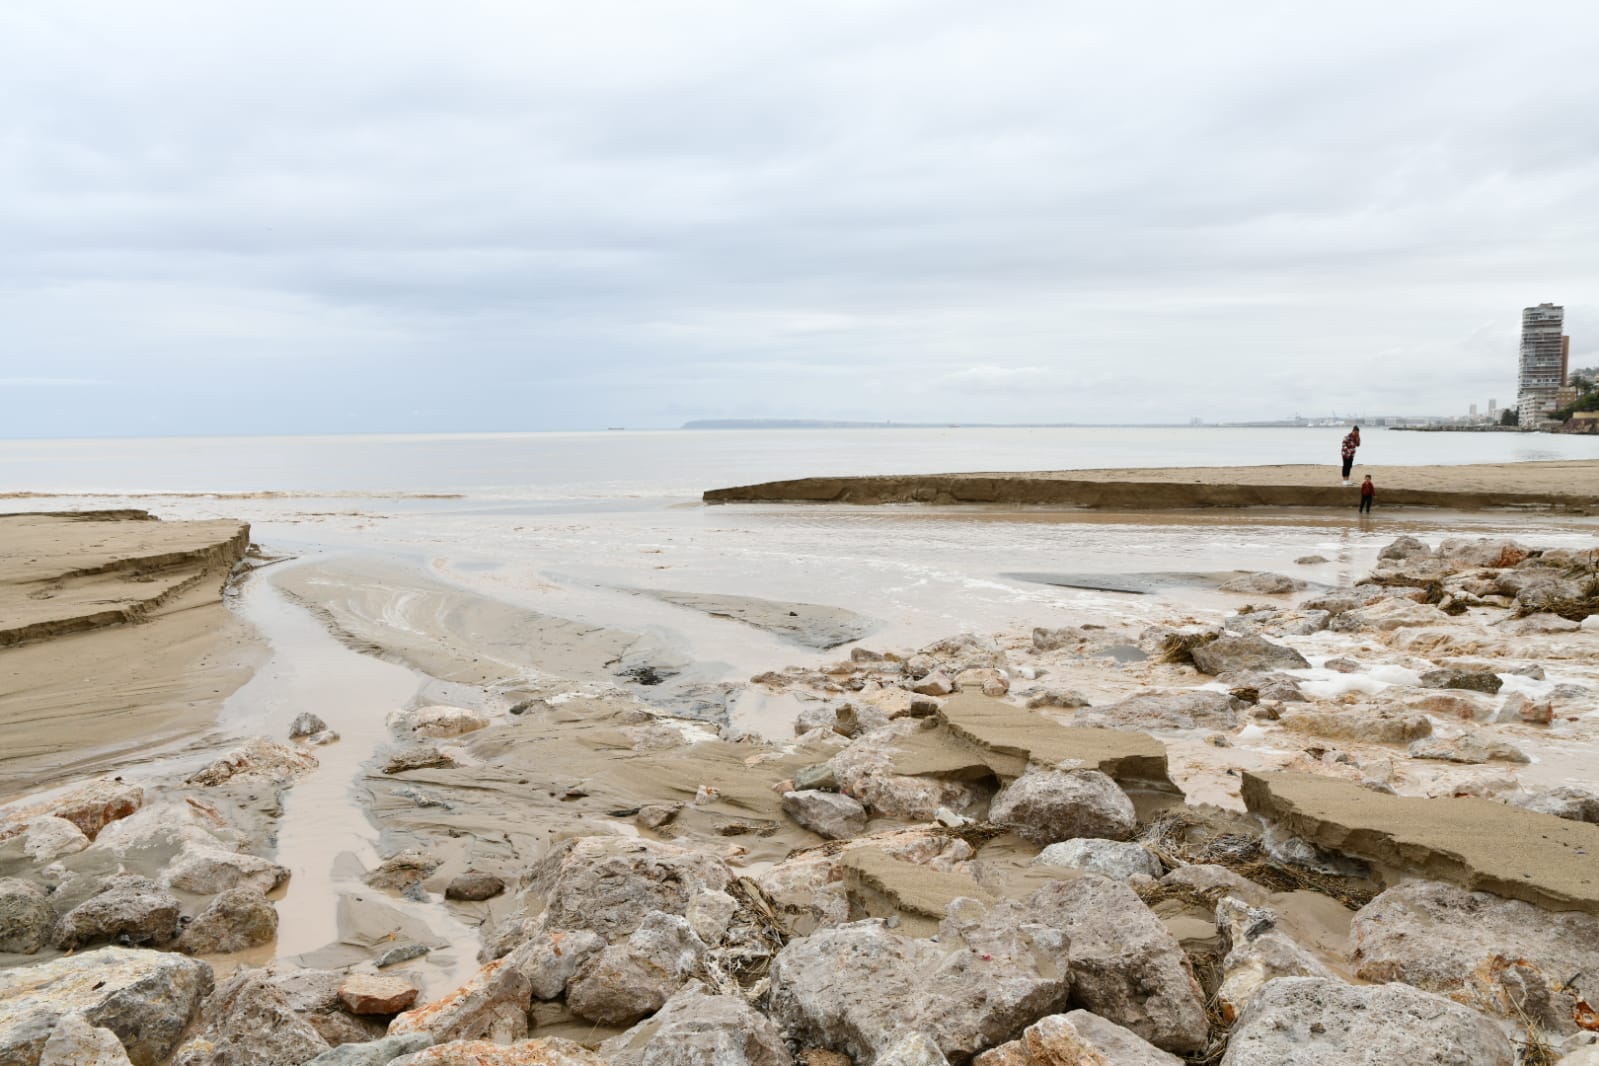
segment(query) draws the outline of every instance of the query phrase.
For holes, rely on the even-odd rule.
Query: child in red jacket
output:
[[[1360,513],[1370,513],[1375,493],[1375,488],[1371,476],[1366,475],[1360,487],[1360,493],[1361,497],[1359,507]]]

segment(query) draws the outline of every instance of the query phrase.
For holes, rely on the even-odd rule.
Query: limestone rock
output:
[[[1300,976],[1332,979],[1336,976],[1318,960],[1281,931],[1276,913],[1268,908],[1250,906],[1237,898],[1225,897],[1219,901],[1216,910],[1217,923],[1227,949],[1222,965],[1224,978],[1216,994],[1226,1019],[1234,1020],[1267,982],[1280,977]]]
[[[982,783],[927,776],[902,775],[894,772],[894,752],[901,737],[913,735],[922,727],[916,720],[902,720],[876,733],[857,739],[829,760],[839,789],[853,796],[875,815],[917,821],[931,820],[939,807],[947,807],[961,814],[976,815],[982,812],[991,793]]]
[[[134,1066],[157,1066],[166,1060],[212,986],[212,968],[203,962],[164,952],[111,947],[0,972],[0,1062],[31,1066],[39,1061],[47,1039],[63,1015],[80,1014],[90,1026],[108,1029],[117,1035]]]
[[[1045,652],[1063,649],[1076,649],[1089,642],[1089,633],[1078,627],[1071,626],[1060,628],[1052,628],[1037,627],[1032,630],[1031,640],[1034,651]]]
[[[374,888],[402,891],[421,882],[441,865],[441,860],[429,854],[413,849],[406,849],[385,858],[376,869],[366,875],[366,883]]]
[[[31,882],[13,878],[0,879],[0,952],[31,955],[36,953],[49,944],[56,917],[44,890]]]
[[[55,815],[44,815],[28,823],[24,848],[25,853],[36,863],[48,863],[70,854],[74,854],[88,847],[91,841],[75,823]]]
[[[214,954],[229,953],[272,942],[276,937],[278,918],[274,905],[258,890],[248,887],[230,889],[216,897],[184,930],[176,945],[179,950],[189,954]]]
[[[142,807],[144,797],[142,788],[115,780],[100,780],[78,789],[55,801],[48,813],[74,823],[92,842],[106,825],[131,815]]]
[[[1256,572],[1229,579],[1221,583],[1218,587],[1221,591],[1239,593],[1268,595],[1289,593],[1305,589],[1305,581],[1270,572]]]
[[[1529,810],[1552,815],[1570,820],[1599,823],[1599,792],[1573,786],[1558,786],[1545,791],[1513,797],[1509,802]]]
[[[1202,672],[1213,675],[1236,671],[1258,671],[1307,668],[1310,663],[1291,648],[1271,642],[1260,636],[1234,636],[1228,635],[1192,649],[1193,664]]]
[[[278,785],[287,784],[319,765],[318,760],[307,751],[257,736],[187,778],[187,783],[211,788],[241,775]]]
[[[282,991],[260,970],[242,970],[218,987],[215,994],[206,1001],[198,1031],[178,1049],[171,1066],[297,1066],[328,1050],[328,1045],[313,1027],[291,1009]]]
[[[1113,704],[1099,706],[1077,714],[1072,725],[1132,730],[1166,731],[1205,728],[1231,731],[1238,726],[1237,708],[1240,702],[1228,693],[1205,690],[1181,690],[1177,691],[1152,691],[1132,696]]]
[[[489,723],[487,715],[478,710],[441,705],[433,705],[395,711],[387,719],[388,728],[398,735],[409,737],[447,738],[461,736],[487,727]]]
[[[828,839],[849,839],[865,831],[867,819],[865,808],[856,800],[844,794],[815,790],[785,792],[782,798],[782,809],[799,825]]]
[[[456,877],[445,887],[445,897],[450,900],[476,902],[497,897],[505,891],[505,883],[503,879],[493,874],[473,870],[469,870]]]
[[[310,712],[302,712],[292,722],[289,731],[289,738],[294,739],[310,737],[327,730],[327,725],[323,719]]]
[[[114,940],[131,945],[166,945],[177,935],[180,907],[178,901],[153,881],[134,875],[117,875],[107,880],[99,891],[62,917],[55,934],[56,944],[63,949],[73,949],[100,941]]]
[[[948,1059],[930,1036],[920,1032],[912,1032],[902,1038],[887,1051],[876,1058],[875,1066],[949,1066]]]
[[[531,998],[530,981],[507,959],[500,959],[484,965],[465,985],[426,1005],[412,1009],[396,1017],[388,1029],[391,1036],[422,1032],[429,1034],[435,1042],[483,1040],[506,1042],[523,1038],[528,1032],[528,1008]]]
[[[614,1066],[791,1066],[793,1060],[777,1027],[738,996],[710,994],[699,982],[691,982],[672,996],[655,1015],[600,1045],[599,1054]]]
[[[1443,625],[1450,621],[1450,617],[1438,608],[1402,599],[1384,599],[1371,604],[1346,610],[1336,615],[1328,628],[1336,632],[1351,632],[1370,631],[1385,632],[1407,627],[1426,627]]]
[[[1412,536],[1404,535],[1391,542],[1379,551],[1378,558],[1379,562],[1399,562],[1429,558],[1433,556],[1433,549],[1424,542]]]
[[[431,1046],[431,1037],[425,1033],[411,1033],[360,1043],[355,1043],[336,1046],[312,1059],[305,1066],[385,1066],[415,1052],[424,1050]]]
[[[407,746],[392,753],[382,769],[383,774],[391,775],[417,769],[440,768],[452,768],[459,764],[453,757],[430,745],[415,744]]]
[[[1063,1009],[1072,983],[1062,962],[1067,939],[1058,931],[1031,920],[1024,905],[1003,902],[988,910],[973,900],[955,900],[935,942],[898,936],[876,919],[845,924],[790,941],[772,964],[771,1014],[793,1038],[847,1052],[860,1066],[869,1066],[911,1033],[926,1033],[946,1056],[957,1061],[1011,1038],[1041,1016]]]
[[[1003,696],[1009,691],[1010,685],[1007,675],[1002,671],[991,668],[970,668],[959,672],[953,680],[954,691],[960,691],[969,687],[978,687],[985,695],[995,698]]]
[[[1411,758],[1434,760],[1468,764],[1481,764],[1492,760],[1516,763],[1528,763],[1530,759],[1515,746],[1490,735],[1475,732],[1448,739],[1433,737],[1416,741],[1410,745],[1408,752]]]
[[[957,671],[977,667],[1003,668],[1008,665],[1007,655],[994,638],[964,633],[934,642],[921,649],[921,653]]]
[[[388,1015],[400,1013],[412,1005],[418,994],[418,989],[408,981],[393,977],[363,974],[350,974],[342,981],[337,993],[339,1001],[352,1013],[358,1015]]]
[[[1278,720],[1285,730],[1324,738],[1361,740],[1372,743],[1404,743],[1432,735],[1433,723],[1425,714],[1386,706],[1368,707],[1344,707],[1326,704],[1317,704],[1285,711]]]
[[[1096,770],[1077,769],[1068,771],[1040,771],[1021,775],[994,798],[990,813],[990,821],[1014,827],[1021,836],[1036,843],[1045,844],[1082,837],[1124,840],[1130,836],[1137,819],[1132,802],[1113,779]]]
[[[164,878],[167,884],[179,890],[199,895],[213,895],[234,888],[251,888],[262,893],[271,892],[287,881],[290,873],[287,867],[261,857],[190,842],[167,868]]]
[[[1048,707],[1072,709],[1090,706],[1090,701],[1078,691],[1062,689],[1057,687],[1044,687],[1033,690],[1027,697],[1026,705],[1030,710]]]
[[[1401,983],[1356,987],[1336,980],[1287,976],[1267,983],[1236,1022],[1221,1066],[1370,1066],[1381,1063],[1450,1066],[1513,1066],[1517,1059],[1509,1040],[1492,1021],[1460,1004]]]
[[[92,1026],[78,1014],[66,1014],[60,1018],[45,1044],[38,1062],[40,1066],[129,1066],[129,1058],[118,1036],[109,1030]]]
[[[1570,1032],[1578,998],[1599,1003],[1599,916],[1575,912],[1552,912],[1521,902],[1437,882],[1406,882],[1384,892],[1356,914],[1351,926],[1351,956],[1357,977],[1369,981],[1402,981],[1503,1017],[1515,1017],[1517,1008],[1550,1032]]]
[[[688,979],[706,948],[683,916],[652,911],[625,941],[609,945],[579,971],[566,987],[566,1005],[577,1016],[605,1025],[628,1025],[659,1009]]]
[[[1068,1013],[1046,1016],[1027,1028],[1019,1039],[985,1052],[973,1059],[973,1066],[1181,1066],[1183,1060],[1152,1045],[1129,1030],[1086,1010],[1074,1010]]]
[[[1143,844],[1102,839],[1081,838],[1050,844],[1035,859],[1033,864],[1063,867],[1082,870],[1125,881],[1137,874],[1158,878],[1164,873],[1160,860]]]
[[[605,1060],[572,1041],[559,1038],[542,1038],[505,1046],[483,1041],[457,1041],[438,1045],[392,1060],[392,1066],[606,1066]]]
[[[1126,884],[1092,874],[1070,881],[1059,881],[1043,886],[1028,900],[1028,911],[1035,919],[1068,934],[1074,1002],[1128,1029],[1162,1049],[1178,1053],[1198,1050],[1206,1046],[1207,1028],[1201,990],[1189,972],[1181,946],[1163,924]]]
[[[529,870],[523,897],[526,913],[544,912],[548,929],[593,930],[610,942],[631,934],[651,911],[682,915],[700,892],[725,890],[733,878],[726,865],[716,856],[658,841],[609,836],[579,838],[562,843]]]
[[[940,671],[935,670],[916,680],[911,687],[912,692],[920,695],[938,697],[950,695],[955,691],[955,684]]]
[[[1426,671],[1420,675],[1420,683],[1423,687],[1451,689],[1461,689],[1496,694],[1503,685],[1502,679],[1496,674],[1490,671],[1445,668]]]
[[[571,978],[606,946],[605,938],[589,930],[557,931],[540,930],[524,939],[506,958],[529,982],[532,999],[553,1000],[562,996]]]

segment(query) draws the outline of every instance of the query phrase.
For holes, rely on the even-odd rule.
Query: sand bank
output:
[[[0,515],[0,672],[5,742],[0,748],[0,797],[103,767],[133,752],[208,726],[225,697],[244,682],[259,650],[251,632],[222,605],[222,592],[232,566],[243,558],[249,542],[249,525],[238,521],[162,522],[139,510],[73,513]]]
[[[709,490],[702,497],[709,503],[768,502],[979,504],[1134,510],[1162,510],[1226,507],[1354,508],[1359,501],[1354,487],[1345,487],[1335,467],[1330,464],[1202,468],[1105,469],[1014,473],[965,473],[807,478]],[[1594,513],[1599,510],[1599,461],[1555,461],[1451,466],[1357,466],[1354,479],[1370,474],[1378,488],[1378,507],[1428,507],[1460,510],[1531,509]]]

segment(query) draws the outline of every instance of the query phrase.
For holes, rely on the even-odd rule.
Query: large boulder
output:
[[[1027,912],[1033,919],[1065,932],[1070,939],[1069,956],[1074,988],[1072,1000],[1089,1010],[1127,1028],[1162,1049],[1179,1054],[1204,1048],[1208,1031],[1201,990],[1189,971],[1180,943],[1129,887],[1118,881],[1091,874],[1042,886],[1028,901]]]
[[[1047,1016],[1027,1028],[1020,1038],[980,1054],[973,1060],[974,1066],[1181,1066],[1183,1060],[1152,1045],[1129,1030],[1085,1010],[1075,1010],[1068,1013]]]
[[[724,890],[733,879],[726,865],[713,855],[653,840],[610,836],[577,838],[563,843],[529,869],[522,897],[525,914],[544,913],[546,927],[553,930],[592,930],[611,942],[630,935],[652,911],[683,916],[692,900],[702,892]]]
[[[529,979],[508,960],[503,958],[486,964],[464,985],[439,999],[401,1014],[390,1023],[389,1034],[426,1033],[436,1042],[487,1040],[503,1043],[524,1038],[528,1032],[528,1009],[532,998]]]
[[[626,939],[607,946],[566,985],[566,1007],[579,1016],[604,1025],[627,1026],[656,1011],[686,982],[706,949],[683,916],[652,911]]]
[[[925,1033],[950,1060],[963,1060],[984,1049],[1015,1037],[1027,1025],[1064,1007],[1072,985],[1063,961],[1068,941],[1059,931],[1032,920],[1025,906],[1007,901],[988,909],[970,898],[952,901],[936,942],[899,936],[878,919],[845,924],[790,941],[772,964],[771,1016],[794,1038],[848,1053],[859,1066],[870,1066],[910,1034]]]
[[[44,815],[28,823],[24,848],[27,855],[37,863],[48,863],[69,854],[74,854],[87,848],[91,844],[88,836],[73,822],[55,815]]]
[[[1308,977],[1285,977],[1267,983],[1239,1018],[1232,1031],[1222,1066],[1373,1066],[1379,1064],[1426,1066],[1513,1066],[1518,1059],[1507,1037],[1491,1020],[1462,1005],[1402,983],[1357,987],[1336,980]]]
[[[230,953],[272,942],[277,935],[278,918],[274,905],[257,889],[250,887],[232,888],[219,895],[185,928],[176,945],[177,949],[189,954],[202,955]]]
[[[982,783],[934,776],[902,775],[893,770],[896,750],[902,738],[921,731],[922,724],[915,720],[900,720],[872,734],[858,739],[832,757],[830,764],[839,789],[856,798],[872,813],[886,817],[929,822],[941,806],[970,817],[981,814],[992,794]]]
[[[847,795],[813,789],[785,792],[781,801],[783,810],[801,826],[828,839],[841,839],[853,837],[865,831],[867,819],[865,808],[855,799]]]
[[[173,888],[198,895],[214,895],[236,887],[250,887],[261,893],[269,893],[287,881],[290,871],[286,867],[262,857],[190,842],[167,868],[163,879]]]
[[[217,988],[216,993],[206,1001],[198,1031],[178,1049],[171,1066],[298,1066],[328,1050],[329,1045],[306,1020],[292,1009],[283,991],[261,970],[242,970]]]
[[[1168,731],[1201,728],[1229,731],[1237,727],[1239,701],[1229,693],[1202,690],[1150,691],[1114,703],[1077,712],[1072,725],[1143,731]]]
[[[115,940],[124,945],[166,945],[177,936],[180,908],[178,901],[155,882],[135,875],[123,874],[107,879],[101,890],[65,914],[56,929],[55,941],[62,949],[73,949],[97,942]]]
[[[653,1016],[601,1045],[599,1053],[612,1066],[791,1066],[792,1060],[781,1033],[771,1021],[738,996],[710,994],[700,982],[691,982],[672,996]]]
[[[212,787],[240,777],[273,785],[286,785],[318,766],[318,760],[306,750],[257,736],[191,775],[187,780],[189,784]]]
[[[56,918],[45,891],[34,883],[14,878],[0,879],[0,953],[35,954],[49,943]]]
[[[1578,1001],[1599,1002],[1599,916],[1574,911],[1553,913],[1526,903],[1437,882],[1417,881],[1389,888],[1356,914],[1350,929],[1351,956],[1357,977],[1369,981],[1401,981],[1503,1017],[1530,1017],[1546,1030],[1571,1032]]]
[[[212,967],[200,961],[165,952],[110,947],[0,972],[0,1063],[38,1066],[47,1039],[63,1015],[80,1014],[91,1026],[108,1029],[117,1035],[134,1066],[155,1066],[165,1063],[213,985]]]
[[[1192,649],[1192,662],[1201,672],[1213,675],[1234,672],[1308,668],[1310,664],[1301,654],[1291,648],[1271,642],[1258,635],[1234,636],[1228,635]]]
[[[553,1000],[562,996],[569,982],[590,960],[606,947],[605,938],[590,930],[549,931],[542,928],[527,934],[507,958],[511,965],[529,981],[531,997],[536,1000]]]
[[[1084,837],[1124,840],[1130,837],[1137,819],[1132,802],[1114,780],[1098,770],[1075,769],[1066,771],[1052,770],[1022,774],[994,798],[989,817],[992,822],[1013,827],[1021,836],[1035,843],[1044,844]]]

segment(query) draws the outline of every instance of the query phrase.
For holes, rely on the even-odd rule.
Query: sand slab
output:
[[[1219,507],[1300,507],[1353,509],[1359,501],[1354,487],[1345,487],[1332,463],[1319,465],[1081,470],[1016,473],[964,473],[808,478],[709,490],[703,494],[707,503],[760,502],[896,503],[1022,505],[1104,509],[1155,510]],[[1593,512],[1599,509],[1599,460],[1562,461],[1448,466],[1359,466],[1355,476],[1373,475],[1379,507],[1434,507],[1464,510],[1515,508]]]
[[[1243,772],[1242,796],[1249,810],[1322,847],[1361,858],[1391,870],[1446,881],[1552,909],[1599,913],[1599,825],[1570,821],[1478,798],[1422,798],[1387,795],[1341,780],[1288,772],[1259,773]]]
[[[238,521],[175,522],[157,520],[140,511],[0,515],[0,647],[0,691],[3,695],[4,744],[0,746],[0,798],[124,764],[132,755],[210,726],[227,695],[243,683],[262,654],[254,633],[224,606],[221,594],[231,568],[247,550],[250,527]]]

